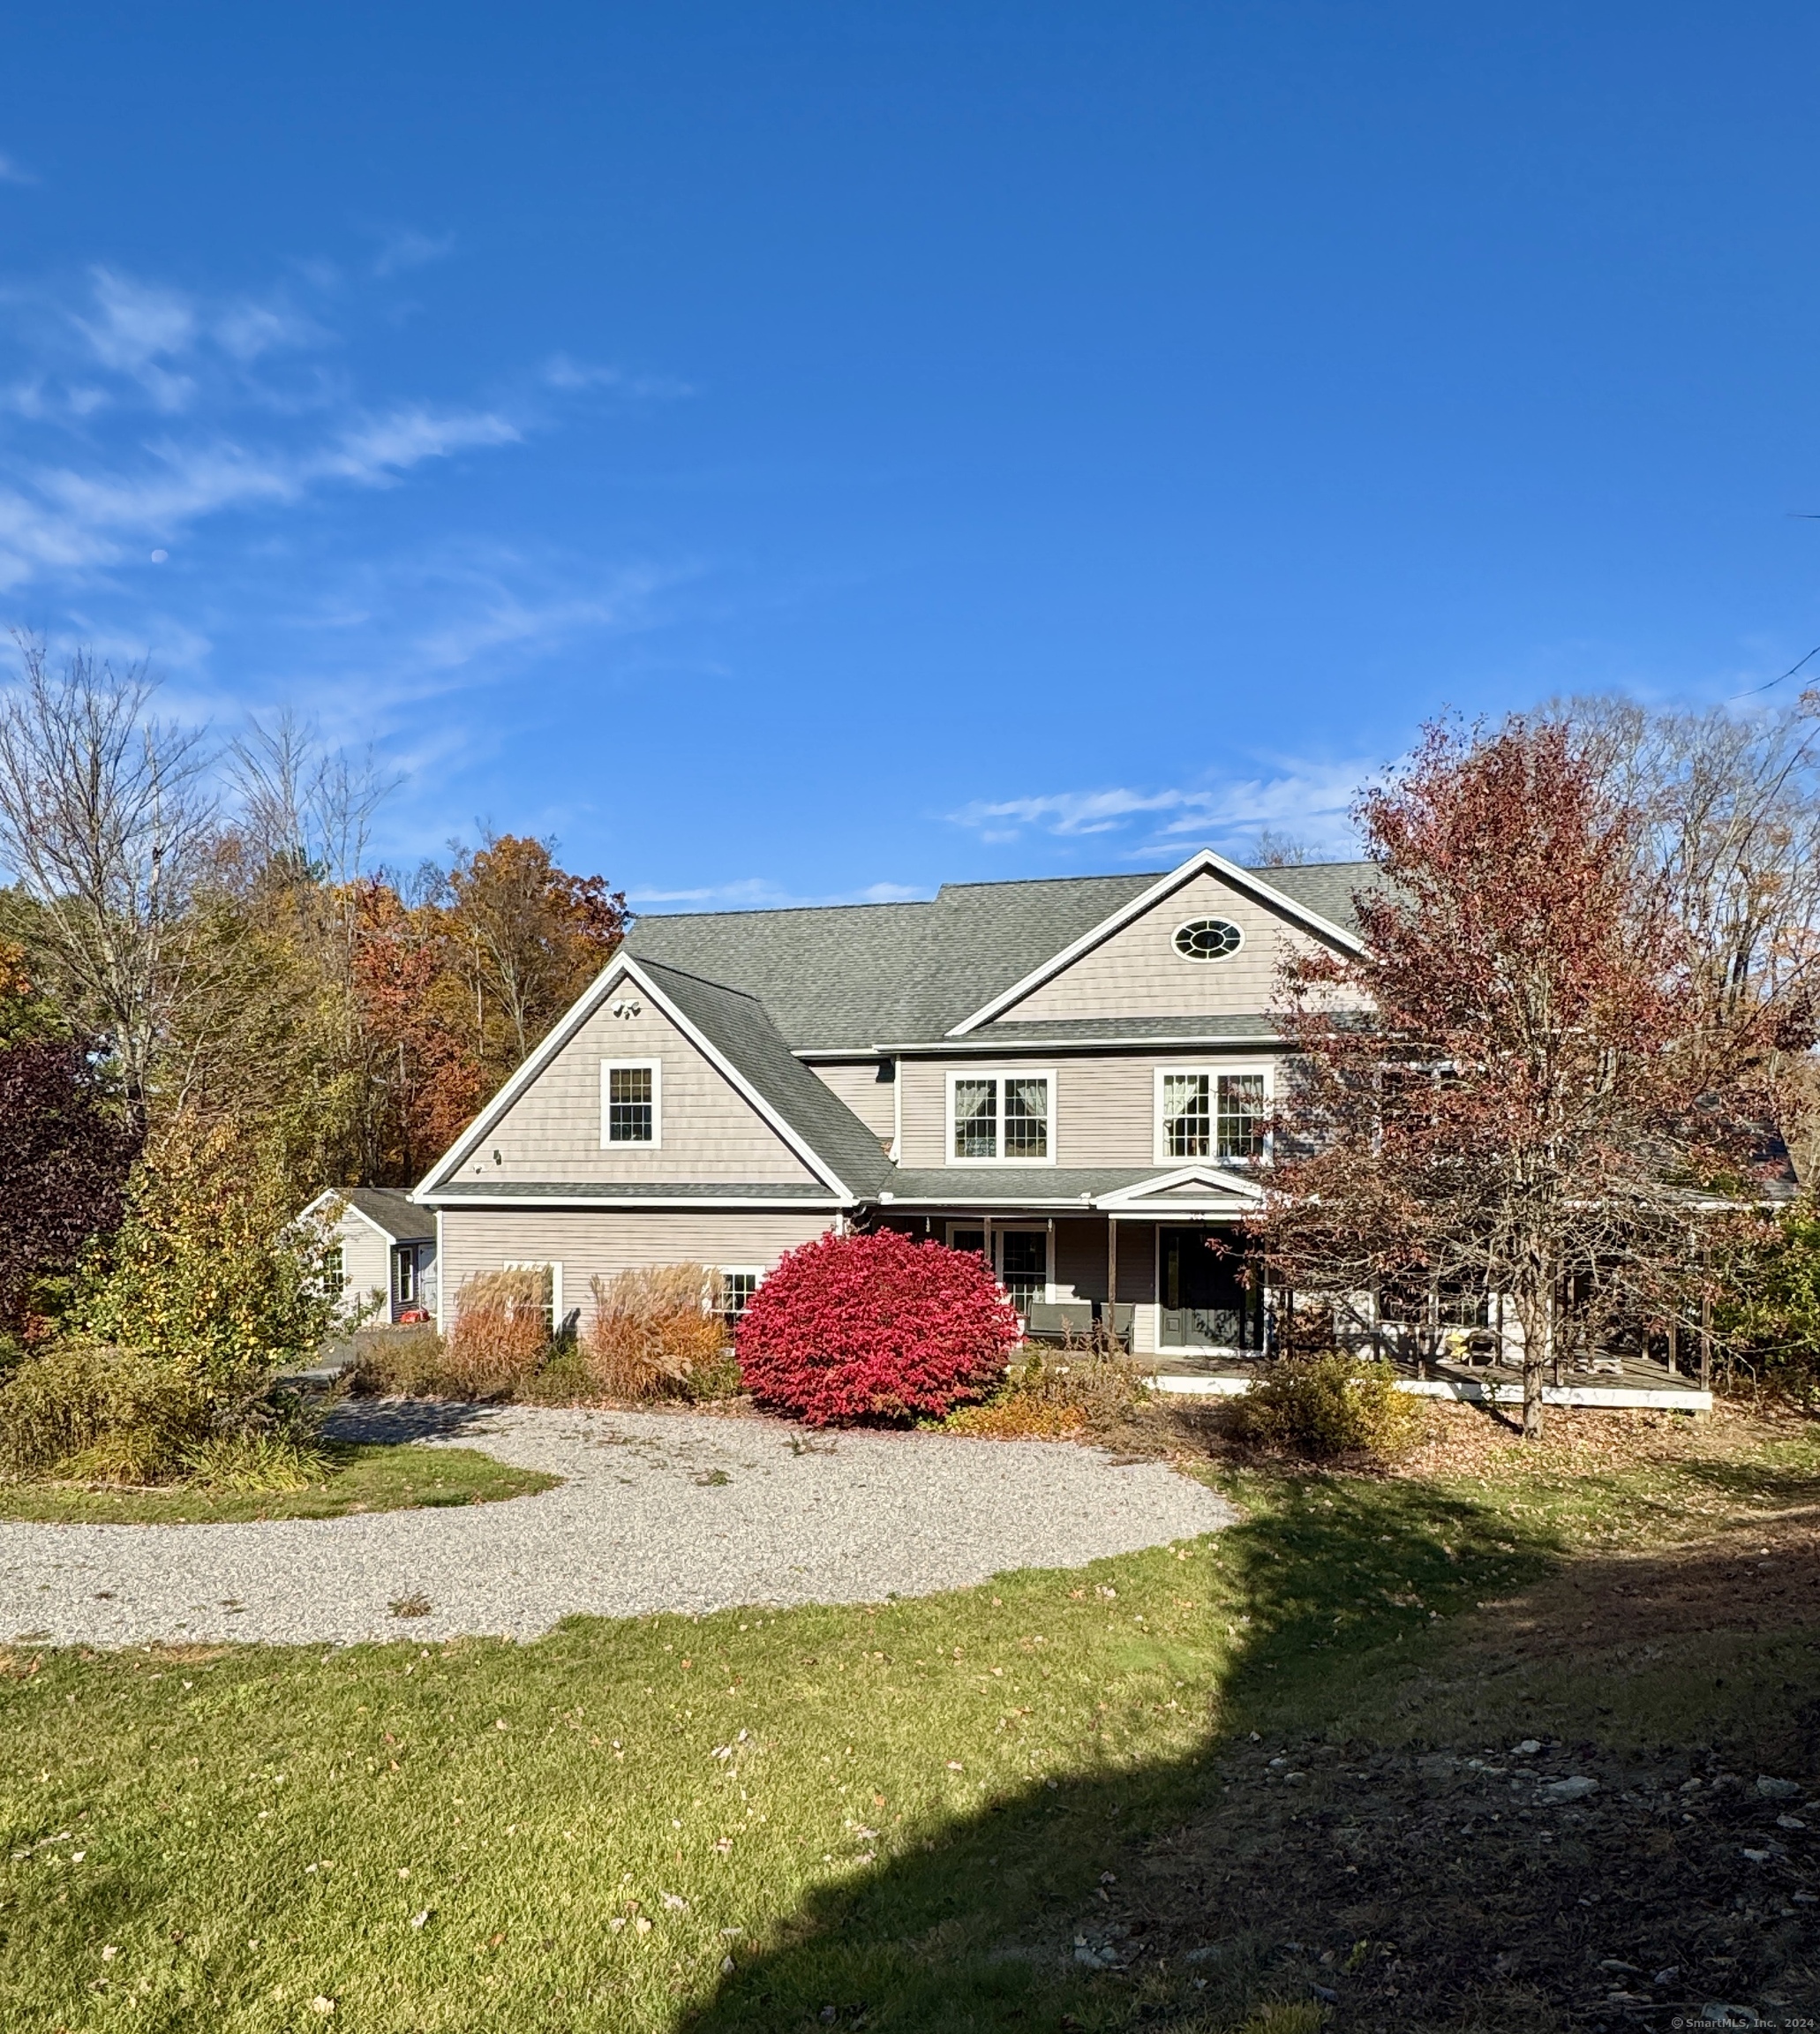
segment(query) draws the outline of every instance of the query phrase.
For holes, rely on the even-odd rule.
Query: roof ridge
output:
[[[671,961],[635,954],[630,957],[642,968],[653,968],[740,997],[752,1002],[763,1011],[763,999],[753,991],[698,973]]]

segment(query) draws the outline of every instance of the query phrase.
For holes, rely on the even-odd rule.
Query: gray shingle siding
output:
[[[866,1050],[884,1042],[934,1041],[1167,875],[1154,872],[944,886],[933,901],[642,917],[628,938],[628,952],[755,996],[789,1048]],[[1372,864],[1350,863],[1256,870],[1275,890],[1346,930],[1357,930],[1351,895],[1377,878]]]

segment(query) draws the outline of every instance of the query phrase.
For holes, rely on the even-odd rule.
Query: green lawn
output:
[[[1227,1478],[1248,1518],[1228,1533],[1067,1572],[1023,1572],[947,1597],[867,1607],[571,1623],[542,1642],[85,1654],[14,1648],[0,1677],[0,2023],[11,2029],[412,2030],[781,2030],[823,2024],[926,2030],[1143,2025],[1213,2030],[1185,1968],[1115,1982],[1057,1960],[1107,1874],[1131,1881],[1149,1843],[1218,1799],[1218,1761],[1252,1729],[1338,1728],[1353,1711],[1394,1734],[1412,1728],[1395,1691],[1428,1674],[1489,1602],[1577,1552],[1683,1535],[1723,1515],[1820,1498],[1820,1446],[1808,1437],[1634,1472],[1440,1482]],[[1548,1697],[1564,1718],[1598,1695],[1564,1683]]]
[[[508,1465],[477,1450],[393,1444],[332,1444],[333,1473],[320,1484],[292,1492],[220,1492],[189,1487],[138,1489],[40,1483],[0,1485],[0,1518],[50,1522],[164,1525],[330,1518],[357,1512],[497,1501],[548,1489],[561,1480],[549,1474]]]

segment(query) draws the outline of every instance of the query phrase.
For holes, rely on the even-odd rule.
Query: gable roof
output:
[[[1276,910],[1316,935],[1358,952],[1362,945],[1355,932],[1329,920],[1254,873],[1245,870],[1206,848],[1119,906],[1101,921],[952,1027],[950,1036],[963,1036],[989,1022],[1015,1006],[1089,952],[1200,875],[1214,875],[1267,908]]]
[[[414,1202],[408,1190],[367,1187],[330,1188],[316,1197],[302,1213],[307,1217],[336,1202],[342,1202],[393,1242],[434,1240],[436,1231],[434,1214]]]
[[[946,885],[929,902],[654,915],[640,918],[626,942],[631,954],[737,988],[757,998],[780,1036],[792,1051],[867,1051],[884,1042],[935,1042],[1174,874],[1160,872]],[[1344,863],[1245,870],[1217,857],[1222,869],[1270,892],[1295,913],[1357,938],[1352,894],[1380,879],[1371,863]]]
[[[832,1091],[792,1053],[755,996],[662,963],[643,960],[621,949],[414,1190],[419,1198],[432,1198],[452,1186],[454,1174],[617,986],[629,981],[650,997],[834,1193],[851,1199],[873,1192],[890,1166],[878,1140]]]

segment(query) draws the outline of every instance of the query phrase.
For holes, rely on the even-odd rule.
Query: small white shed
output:
[[[434,1213],[415,1204],[403,1189],[345,1187],[325,1190],[303,1212],[305,1216],[325,1215],[338,1203],[341,1210],[332,1230],[340,1253],[339,1273],[343,1307],[350,1314],[362,1308],[367,1319],[390,1322],[421,1317],[434,1318],[437,1304],[437,1231]]]

